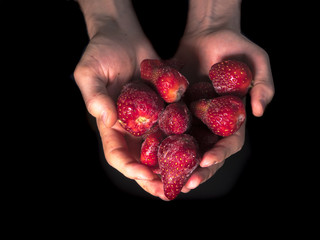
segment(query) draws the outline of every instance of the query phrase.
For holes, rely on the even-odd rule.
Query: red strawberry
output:
[[[141,62],[140,67],[141,78],[150,82],[154,85],[162,98],[168,103],[176,102],[179,101],[182,96],[186,90],[189,84],[187,80],[176,68],[180,67],[176,61],[168,61],[153,59],[146,59]]]
[[[212,99],[202,99],[192,103],[191,106],[191,110],[195,116],[202,120],[204,124],[208,126],[216,135],[223,136],[228,136],[239,130],[239,129],[245,120],[246,116],[245,108],[243,103],[241,99],[235,96],[228,95]]]
[[[149,59],[144,59],[140,64],[140,70],[141,78],[152,82],[158,79],[158,78],[162,72],[162,68],[169,67],[171,67],[179,71],[182,67],[182,65],[178,60],[174,59],[169,60]]]
[[[140,64],[140,70],[141,78],[145,80],[153,82],[156,81],[162,72],[162,68],[166,66],[167,66],[163,60],[155,59],[144,59]]]
[[[158,96],[156,92],[143,83],[127,83],[123,88],[118,99],[117,103],[117,107],[119,122],[125,130],[136,136],[140,136],[147,132],[157,121],[159,115],[162,111],[164,107],[164,103],[162,99]]]
[[[142,135],[142,139],[144,140],[150,135],[154,133],[159,130],[159,126],[157,123],[153,125],[152,128],[149,129],[146,133]]]
[[[180,72],[175,69],[170,67],[165,67],[167,68],[163,68],[163,72],[155,82],[155,85],[160,95],[167,103],[171,103],[179,101],[186,90],[189,84],[187,80]]]
[[[164,111],[160,114],[159,119],[159,126],[162,131],[167,135],[177,134],[181,134],[187,131],[190,126],[191,122],[191,115],[189,110],[186,105],[182,102],[178,102],[176,103],[172,103],[167,106]]]
[[[187,134],[182,134],[180,135],[172,135],[164,139],[160,145],[158,152],[159,165],[161,172],[162,181],[164,185],[164,192],[166,197],[170,200],[175,199],[187,181],[191,174],[198,166],[200,161],[200,158],[197,141],[191,136]]]
[[[146,165],[155,169],[158,167],[158,156],[157,158],[158,150],[159,146],[161,142],[165,137],[165,135],[158,127],[157,130],[156,130],[147,136],[141,147],[141,155],[140,159],[141,163]]]
[[[244,97],[247,93],[252,81],[252,74],[248,66],[244,63],[239,61],[233,60],[229,60],[217,63],[212,66],[209,72],[209,78],[211,79],[216,92],[220,95],[230,95],[228,94],[236,95],[240,97]]]
[[[210,99],[218,96],[218,95],[215,91],[213,86],[211,82],[206,82],[202,81],[204,82],[196,82],[190,85],[187,90],[185,95],[186,97],[187,102],[191,103],[192,102],[201,99]]]

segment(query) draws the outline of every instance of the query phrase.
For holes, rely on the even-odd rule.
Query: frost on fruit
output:
[[[210,149],[222,138],[234,134],[245,121],[246,117],[245,107],[241,99],[247,93],[251,83],[252,77],[250,70],[245,64],[237,61],[229,60],[215,64],[211,67],[207,81],[193,83],[190,87],[187,79],[179,72],[182,68],[171,65],[167,60],[145,59],[140,63],[141,82],[129,83],[124,86],[117,101],[118,121],[124,129],[135,136],[142,136],[143,141],[141,145],[140,158],[140,163],[149,167],[151,171],[160,175],[166,197],[170,200],[175,199],[194,171],[199,165],[202,155]]]
[[[177,197],[181,190],[184,185],[192,173],[197,167],[200,161],[199,147],[195,139],[191,135],[185,134],[179,135],[172,135],[163,140],[159,147],[158,154],[159,167],[160,167],[162,179],[164,186],[164,191],[167,198],[171,200]]]
[[[188,108],[185,104],[181,102],[176,102],[178,103],[173,103],[168,105],[162,113],[160,114],[159,119],[159,126],[162,131],[168,135],[177,134],[182,134],[186,132],[189,128],[191,123],[191,114]]]
[[[164,102],[161,98],[156,92],[146,85],[142,83],[127,83],[123,88],[117,101],[117,106],[118,118],[119,122],[123,128],[135,136],[140,136],[144,134],[157,122],[159,114],[161,113],[164,107]]]
[[[207,127],[211,129],[214,134],[225,137],[229,136],[238,131],[241,126],[245,120],[246,116],[245,109],[244,105],[241,99],[235,96],[227,95],[216,98],[207,100],[203,99],[193,103],[192,106],[192,110],[196,117],[198,117]]]
[[[238,61],[234,60],[227,60],[225,61],[219,62],[213,65],[209,71],[209,77],[211,80],[216,92],[221,95],[235,95],[240,97],[244,97],[247,93],[251,85],[252,79],[252,74],[250,68],[243,62]]]

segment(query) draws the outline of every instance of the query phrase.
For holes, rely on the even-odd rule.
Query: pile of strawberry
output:
[[[229,136],[238,131],[245,120],[246,116],[245,108],[242,99],[247,93],[252,81],[252,74],[249,68],[245,63],[233,60],[228,60],[214,64],[209,71],[209,78],[207,82],[198,82],[190,85],[187,79],[179,72],[181,66],[178,62],[153,59],[145,59],[140,64],[141,81],[128,83],[123,88],[117,102],[118,119],[123,128],[135,136],[141,136],[144,140],[141,149],[141,163],[147,165],[156,173],[161,175],[166,197],[170,200],[175,199],[194,170],[198,167],[203,153],[212,147],[222,137]]]

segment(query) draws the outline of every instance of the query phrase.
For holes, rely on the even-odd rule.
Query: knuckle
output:
[[[89,84],[92,85],[94,78],[95,80],[95,75],[91,68],[85,64],[79,63],[76,67],[73,73],[74,78],[80,90],[84,88]]]
[[[85,100],[85,104],[88,111],[92,116],[97,117],[98,117],[96,111],[97,106],[97,102],[95,97],[90,97],[86,99]]]
[[[82,79],[83,76],[86,75],[87,75],[88,71],[87,67],[83,66],[82,64],[78,64],[75,69],[73,75],[76,81]]]

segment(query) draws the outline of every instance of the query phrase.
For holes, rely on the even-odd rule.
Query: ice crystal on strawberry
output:
[[[222,62],[217,63],[212,66],[209,72],[209,78],[211,79],[216,92],[220,95],[235,95],[240,97],[244,97],[247,93],[252,81],[252,74],[248,65],[242,62],[234,60],[227,60]]]
[[[249,90],[252,80],[252,74],[249,68],[245,63],[233,60],[228,60],[214,64],[209,71],[208,81],[193,83],[190,87],[188,80],[180,72],[182,65],[176,60],[144,59],[140,65],[141,81],[129,83],[124,86],[117,101],[117,107],[119,123],[127,131],[135,136],[142,136],[143,140],[141,147],[140,162],[149,167],[155,173],[160,175],[166,197],[170,200],[175,199],[194,171],[198,167],[202,155],[213,147],[222,138],[236,133],[245,121],[246,117],[245,107],[242,100]]]
[[[162,99],[158,96],[156,92],[146,85],[142,83],[127,83],[123,88],[119,97],[117,101],[117,107],[119,122],[123,128],[132,134],[136,136],[140,136],[147,132],[158,120],[158,116],[162,111],[164,107],[164,103]]]
[[[158,153],[159,163],[162,179],[164,186],[164,192],[166,196],[170,201],[176,198],[187,181],[194,170],[196,169],[200,162],[199,148],[197,142],[191,135],[185,134],[180,135],[173,135],[165,138],[162,142],[159,147]]]

